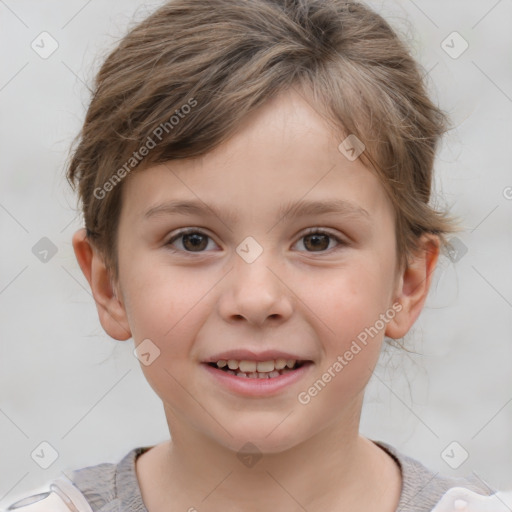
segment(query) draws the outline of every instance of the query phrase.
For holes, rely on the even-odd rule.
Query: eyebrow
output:
[[[278,214],[279,219],[286,216],[300,217],[310,215],[317,215],[333,213],[345,216],[370,220],[370,215],[368,211],[361,207],[349,201],[338,199],[321,201],[303,201],[291,202],[280,207]],[[147,219],[157,216],[178,214],[189,215],[202,215],[213,214],[225,222],[234,223],[238,221],[239,217],[235,210],[227,209],[222,212],[218,209],[212,206],[199,201],[191,200],[171,200],[152,207],[143,214],[144,218]]]

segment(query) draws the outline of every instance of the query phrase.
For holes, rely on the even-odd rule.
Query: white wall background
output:
[[[115,342],[102,331],[88,286],[75,260],[71,244],[72,233],[82,225],[74,210],[75,200],[63,176],[68,148],[83,119],[89,96],[84,82],[89,84],[102,58],[131,23],[150,13],[160,2],[106,0],[0,0],[0,230],[1,236],[0,305],[0,508],[44,485],[63,471],[103,462],[117,462],[133,447],[155,444],[169,438],[160,400],[145,381],[137,359],[132,355],[133,341]],[[444,202],[465,220],[465,231],[458,236],[460,252],[442,257],[426,307],[409,336],[412,356],[395,350],[384,355],[368,387],[361,431],[370,438],[384,440],[433,469],[447,475],[475,474],[495,487],[512,489],[512,147],[512,3],[506,0],[384,0],[370,3],[411,38],[415,54],[429,74],[431,90],[443,108],[451,113],[456,129],[447,136],[438,160],[436,187]],[[457,469],[452,469],[440,454],[454,440],[468,451],[470,457]],[[59,43],[56,51],[45,60],[30,47],[33,40],[45,30]],[[440,45],[455,30],[470,44],[467,50],[455,60]],[[45,470],[30,457],[44,440],[58,452],[58,458]],[[32,251],[44,236],[58,249],[44,264]],[[447,40],[453,53],[462,50],[462,39]]]

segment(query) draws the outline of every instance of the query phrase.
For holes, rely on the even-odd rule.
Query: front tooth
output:
[[[257,365],[255,361],[241,360],[238,364],[240,371],[245,372],[254,372],[256,369]]]
[[[228,363],[228,366],[231,370],[235,370],[239,368],[238,367],[239,364],[237,360],[228,360],[227,365]]]
[[[270,361],[266,361],[260,362],[257,363],[257,371],[260,372],[270,372],[274,370],[274,362],[275,361],[271,360]]]
[[[286,365],[289,368],[293,368],[294,364],[295,366],[296,360],[289,359],[291,360],[287,360]]]
[[[286,366],[287,360],[283,359],[278,359],[276,360],[275,361],[275,368],[276,370],[280,370],[284,368]]]
[[[218,360],[220,361],[216,361],[218,362],[216,363],[219,368],[222,368],[226,366],[227,365],[227,361],[225,360]]]

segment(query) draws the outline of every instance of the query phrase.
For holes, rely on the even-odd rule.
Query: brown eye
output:
[[[202,234],[198,233],[188,234],[182,235],[184,247],[188,250],[203,250],[207,245],[207,239],[208,237]]]
[[[314,250],[326,250],[329,246],[329,236],[324,234],[313,234],[311,235],[307,235],[304,237],[305,243],[304,241],[304,246],[309,249],[310,248]]]
[[[331,233],[314,228],[313,228],[308,232],[302,236],[301,240],[304,240],[303,244],[307,251],[308,252],[326,252],[329,248],[330,240],[335,240],[339,246],[347,245],[344,241],[339,238]]]
[[[183,249],[179,248],[178,250],[185,252],[203,252],[208,245],[209,236],[202,232],[197,230],[189,230],[180,232],[169,240],[166,245],[171,246],[177,240],[181,239],[182,243]]]

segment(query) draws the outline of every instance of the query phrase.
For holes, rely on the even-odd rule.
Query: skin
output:
[[[123,201],[118,234],[119,281],[113,283],[100,255],[89,243],[82,228],[72,237],[76,257],[91,287],[103,329],[116,340],[134,339],[135,346],[149,338],[161,352],[149,366],[140,365],[147,380],[162,400],[172,440],[156,446],[138,458],[136,466],[143,499],[149,512],[191,509],[216,511],[309,510],[395,511],[402,487],[399,467],[387,453],[358,432],[364,391],[377,362],[384,335],[397,339],[407,334],[423,308],[439,253],[437,237],[424,234],[419,252],[403,272],[397,268],[393,207],[376,176],[357,159],[351,162],[337,149],[341,141],[314,107],[295,91],[278,95],[247,117],[235,136],[203,157],[169,162],[129,176],[123,183]],[[302,355],[315,362],[306,377],[272,397],[246,398],[221,387],[204,369],[200,362],[220,351],[239,348],[278,349]],[[350,346],[358,335],[399,302],[401,309],[306,406],[298,402],[297,394],[308,389]],[[368,218],[335,214],[277,217],[278,207],[291,201],[345,199],[367,210]],[[144,220],[144,211],[162,202],[175,199],[198,199],[222,213],[231,208],[239,217],[236,222],[224,222],[210,212],[205,215],[164,214]],[[248,235],[255,239],[264,252],[249,264],[235,250]],[[254,444],[263,456],[252,468],[242,464],[236,454],[247,441]],[[169,242],[179,228],[196,227],[210,238],[201,239],[199,252],[185,236]],[[307,228],[318,228],[340,238],[320,238],[317,249],[304,233]]]

